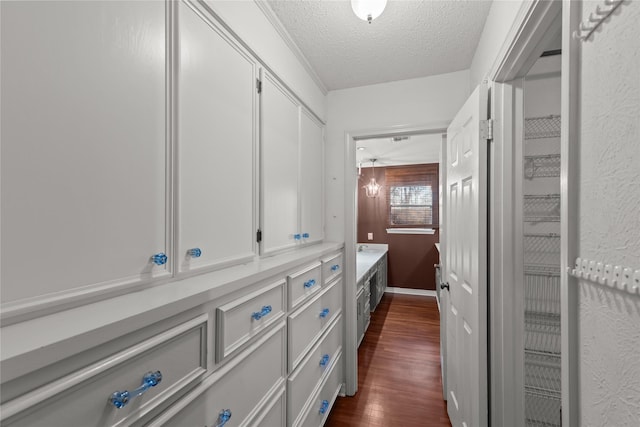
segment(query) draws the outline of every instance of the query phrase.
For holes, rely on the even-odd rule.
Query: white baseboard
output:
[[[400,294],[413,295],[423,296],[436,297],[436,291],[434,290],[412,289],[410,288],[387,287],[385,292],[390,293]]]

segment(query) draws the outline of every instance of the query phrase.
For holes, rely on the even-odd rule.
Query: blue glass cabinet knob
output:
[[[166,264],[167,260],[167,258],[166,254],[165,254],[161,252],[161,253],[154,254],[151,259],[153,263],[159,266],[159,265],[163,265]]]
[[[188,256],[192,257],[193,258],[197,258],[201,256],[202,254],[202,252],[200,248],[192,248],[187,251]]]
[[[259,320],[263,317],[269,314],[272,310],[272,306],[270,305],[265,305],[267,306],[263,306],[260,312],[253,312],[251,317],[255,320]]]
[[[110,398],[110,402],[118,409],[122,408],[128,404],[131,399],[143,394],[152,387],[154,387],[160,383],[162,379],[162,374],[159,370],[154,372],[148,372],[143,376],[142,383],[139,387],[131,391],[117,391],[113,393]]]
[[[227,422],[231,419],[232,415],[232,413],[230,409],[225,409],[220,412],[218,417],[217,424],[215,424],[215,427],[224,427]]]

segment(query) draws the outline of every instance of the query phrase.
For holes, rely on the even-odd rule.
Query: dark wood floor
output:
[[[376,310],[372,315],[370,327],[358,351],[358,393],[353,397],[339,397],[334,406],[325,427],[355,427],[359,426],[376,427],[398,426],[407,427],[426,427],[451,426],[446,411],[446,405],[442,398],[442,391],[439,344],[439,315],[435,298],[396,294],[385,294]]]

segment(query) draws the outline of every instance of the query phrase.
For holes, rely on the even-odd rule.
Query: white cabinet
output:
[[[324,195],[323,188],[323,175],[324,141],[322,125],[305,110],[301,110],[300,120],[300,227],[300,231],[303,242],[309,243],[323,240],[324,235],[323,212],[323,199]]]
[[[1,60],[2,92],[1,219],[2,289],[3,317],[54,306],[60,303],[131,286],[170,274],[169,264],[157,265],[151,261],[154,254],[169,253],[171,243],[165,107],[166,91],[166,22],[164,2],[104,2],[1,2],[2,54]]]
[[[208,314],[202,314],[196,317],[113,354],[85,365],[87,361],[83,356],[49,367],[44,375],[48,376],[75,366],[77,370],[2,404],[2,425],[14,427],[101,426],[107,425],[116,426],[128,425],[147,416],[155,410],[163,409],[165,405],[206,374],[207,367]],[[120,343],[114,342],[111,347],[118,347]],[[25,383],[29,384],[30,380],[26,378]],[[102,348],[102,353],[109,350]]]
[[[0,424],[10,426],[189,426],[218,425],[228,418],[228,426],[279,426],[322,425],[343,381],[341,354],[344,345],[342,311],[344,288],[342,274],[338,273],[329,284],[295,308],[286,306],[286,277],[302,278],[299,272],[313,271],[320,283],[321,259],[332,265],[343,259],[342,249],[334,244],[324,243],[303,249],[306,254],[296,259],[290,253],[269,257],[270,267],[258,273],[254,266],[237,266],[183,279],[181,288],[166,288],[167,294],[159,292],[163,285],[116,298],[118,305],[106,299],[92,305],[90,317],[84,308],[55,313],[48,318],[49,325],[72,324],[74,337],[54,327],[44,331],[40,319],[2,328],[4,342],[16,348],[16,340],[27,341],[31,350],[8,360],[3,358],[2,399],[0,403]],[[148,301],[149,305],[132,312],[134,301]],[[230,277],[230,270],[244,270],[240,276]],[[171,301],[156,305],[158,296]]]
[[[313,243],[323,240],[323,164],[324,150],[323,127],[269,72],[263,71],[261,101],[261,229],[262,233],[261,254],[267,254],[293,247],[297,244]]]
[[[279,326],[273,329],[247,350],[210,376],[184,398],[171,406],[156,419],[149,424],[151,427],[168,426],[182,427],[191,426],[222,426],[228,422],[228,427],[246,425],[256,416],[256,412],[261,411],[265,401],[282,388],[286,375],[284,364],[284,348],[286,341],[285,323],[281,322]]]
[[[297,101],[268,73],[264,72],[262,80],[261,107],[261,207],[262,253],[269,253],[292,247],[297,243],[296,237],[299,233],[298,226],[298,212],[299,108]]]
[[[256,87],[257,63],[231,38],[193,5],[180,3],[179,10],[180,49],[178,95],[178,135],[177,148],[178,249],[176,254],[180,271],[235,263],[252,258],[255,252],[256,208],[255,140],[257,136],[257,92]]]

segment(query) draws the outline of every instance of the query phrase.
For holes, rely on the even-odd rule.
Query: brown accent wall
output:
[[[381,193],[377,198],[367,198],[362,187],[371,180],[372,168],[362,168],[362,176],[358,183],[358,204],[357,243],[381,243],[389,245],[388,260],[388,285],[393,287],[436,290],[434,264],[439,263],[439,254],[434,244],[439,242],[439,230],[433,235],[421,235],[387,234],[388,222],[388,205],[386,192],[385,167],[375,167],[375,177],[377,182],[383,186]],[[367,233],[374,233],[373,240],[367,240]],[[435,165],[420,165],[431,168]]]

